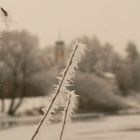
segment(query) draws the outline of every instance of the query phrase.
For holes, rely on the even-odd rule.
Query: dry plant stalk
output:
[[[77,66],[81,59],[81,58],[85,51],[86,50],[85,45],[82,44],[77,42],[75,45],[72,45],[75,47],[73,51],[70,59],[60,78],[57,79],[59,79],[59,83],[57,87],[56,88],[54,95],[54,97],[53,97],[51,102],[48,108],[44,114],[37,127],[31,139],[32,140],[34,140],[40,129],[44,121],[49,118],[49,115],[50,111],[54,109],[53,106],[55,103],[56,99],[57,99],[59,94],[62,94],[62,96],[67,96],[69,92],[67,89],[67,87],[71,86],[70,85],[71,80],[72,82],[71,78],[73,78],[75,72],[75,68],[79,67]]]
[[[61,131],[59,140],[62,140],[63,135],[65,127],[67,121],[67,117],[70,104],[71,100],[71,96],[72,96],[70,93],[68,100],[68,102],[66,108],[64,112],[65,112],[64,115],[64,117],[62,129]]]
[[[64,110],[64,114],[63,117],[64,115],[62,122],[63,123],[62,128],[60,134],[59,140],[62,140],[64,132],[65,126],[66,128],[66,123],[71,120],[72,113],[74,112],[75,108],[75,107],[77,104],[77,98],[78,96],[74,93],[76,92],[72,91],[69,93],[67,104]]]

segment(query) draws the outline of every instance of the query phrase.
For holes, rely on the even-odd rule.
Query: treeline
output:
[[[125,96],[126,95],[130,94],[130,91],[135,91],[139,92],[140,90],[140,54],[135,43],[131,42],[127,42],[129,43],[124,48],[124,54],[123,56],[118,53],[120,52],[116,52],[111,44],[107,43],[105,45],[101,45],[100,41],[96,38],[90,39],[86,37],[82,39],[81,40],[87,44],[88,50],[89,50],[86,57],[83,60],[80,65],[80,69],[79,67],[80,72],[87,73],[94,73],[97,75],[99,75],[103,73],[111,73],[115,76],[118,87],[120,91],[120,94]]]
[[[36,36],[35,36],[31,34],[26,31],[16,31],[6,32],[6,31],[1,33],[2,39],[1,37],[0,44],[0,89],[1,107],[1,111],[5,113],[5,104],[4,99],[7,98],[11,99],[9,105],[8,114],[13,115],[22,103],[24,97],[36,96],[40,96],[47,95],[52,84],[51,80],[53,80],[52,76],[56,74],[50,74],[49,68],[49,64],[45,53],[40,49],[39,42]],[[18,102],[14,99],[18,97],[19,101]]]
[[[79,69],[78,76],[76,77],[75,88],[80,96],[79,109],[80,112],[95,111],[100,111],[111,112],[130,107],[130,105],[127,100],[125,100],[128,96],[132,96],[135,94],[140,94],[140,55],[136,45],[132,42],[130,42],[126,45],[124,54],[123,56],[114,50],[113,46],[109,43],[102,45],[98,39],[94,37],[93,39],[87,38],[89,37],[85,37],[80,39],[80,40],[86,44],[88,48],[88,52],[86,56],[81,63]]]
[[[106,111],[104,112],[114,111],[127,108],[129,105],[126,101],[124,97],[135,94],[139,94],[140,88],[140,55],[138,50],[136,46],[132,41],[128,43],[125,49],[125,54],[126,55],[122,56],[114,50],[112,45],[108,43],[102,45],[98,39],[96,38],[91,39],[87,37],[84,37],[79,39],[80,40],[87,45],[88,50],[87,54],[83,59],[79,66],[75,79],[75,83],[73,87],[79,95],[79,101],[78,112],[88,112],[95,111],[99,112]],[[0,41],[0,87],[1,109],[2,112],[5,112],[4,99],[7,98],[11,99],[9,105],[8,114],[13,115],[21,105],[23,101],[24,97],[41,96],[45,96],[49,94],[53,86],[57,81],[56,76],[61,70],[57,70],[54,58],[54,48],[46,48],[40,49],[39,41],[37,37],[31,34],[26,31],[13,31],[9,32],[2,32],[1,35],[2,37]],[[66,47],[66,51],[70,52],[71,47]],[[18,102],[14,99],[18,97]]]

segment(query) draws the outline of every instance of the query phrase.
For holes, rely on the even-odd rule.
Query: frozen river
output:
[[[76,122],[71,123],[73,124],[68,124],[64,135],[63,140],[140,140],[140,115],[129,115],[127,116],[112,116],[90,121]],[[0,140],[30,140],[30,138],[36,126],[33,126],[30,125],[26,126],[20,126],[12,128],[5,130],[0,130]],[[54,124],[55,125],[44,126],[44,129],[41,130],[36,140],[59,140],[58,135],[59,137],[60,131],[60,125]]]

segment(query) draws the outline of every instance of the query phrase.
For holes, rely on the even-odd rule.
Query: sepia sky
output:
[[[73,39],[80,36],[87,35],[91,37],[95,34],[101,41],[103,43],[107,41],[114,45],[117,50],[121,50],[125,47],[127,42],[130,40],[134,41],[140,48],[140,0],[1,0],[0,5],[9,11],[12,24],[10,25],[12,29],[27,29],[38,36],[40,39],[41,45],[44,46],[49,44],[53,44],[57,39],[61,31],[62,40],[63,39],[68,43]]]

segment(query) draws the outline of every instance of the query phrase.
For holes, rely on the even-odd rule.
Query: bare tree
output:
[[[1,61],[6,65],[6,69],[8,69],[8,72],[4,74],[9,75],[5,80],[7,81],[3,84],[6,84],[6,87],[4,88],[5,96],[11,98],[11,100],[8,112],[9,115],[14,115],[15,113],[22,103],[25,96],[29,96],[32,96],[33,93],[36,94],[32,87],[33,86],[31,82],[40,72],[44,70],[44,67],[40,58],[38,57],[39,49],[38,41],[36,37],[32,35],[25,31],[17,32],[19,31],[15,31],[11,32],[3,32],[2,35],[3,38],[1,42],[1,46],[2,48],[0,54],[1,52]],[[40,92],[42,92],[42,91],[41,87],[40,87],[37,94],[45,94]],[[19,101],[15,103],[15,100],[18,96]],[[31,94],[30,95],[29,94],[29,90],[32,91]],[[35,79],[38,81],[40,77],[38,75],[38,79]]]

